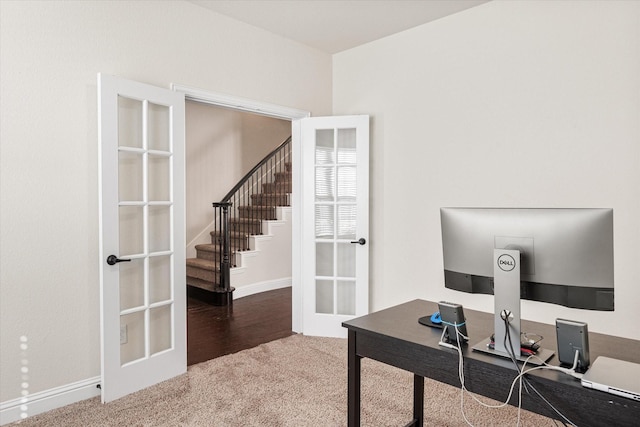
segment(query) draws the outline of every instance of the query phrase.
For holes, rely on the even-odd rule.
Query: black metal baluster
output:
[[[237,194],[235,194],[233,198],[234,202],[234,206],[237,206],[234,210],[234,215],[236,219],[236,227],[235,232],[237,250],[240,251],[244,250],[243,246],[238,244],[237,238],[239,234],[243,233],[243,225],[239,211],[241,204]]]
[[[277,198],[277,190],[275,182],[276,182],[275,175],[275,170],[277,162],[276,163],[277,152],[276,155],[269,161],[268,168],[264,175],[266,180],[268,180],[274,184],[274,192],[269,196],[269,200],[268,205],[270,208],[268,212],[269,217],[273,219],[273,210],[271,207],[276,204]]]
[[[247,206],[245,225],[244,241],[243,242],[247,251],[250,248],[248,243],[251,232],[253,212],[254,211],[249,200],[247,200],[247,196],[250,194],[251,188],[251,184],[254,178],[255,177],[251,176],[244,191],[243,196],[245,199],[245,206]]]
[[[222,219],[224,241],[223,245],[221,269],[221,281],[222,287],[225,292],[229,292],[231,290],[230,281],[230,243],[229,220],[229,214],[228,210],[230,203],[222,204],[223,221]]]
[[[212,238],[212,242],[215,246],[215,252],[213,257],[215,270],[214,271],[214,287],[219,287],[221,282],[219,267],[221,265],[223,248],[220,231],[221,211],[219,203],[213,203],[214,211],[214,219],[213,224],[214,228]]]

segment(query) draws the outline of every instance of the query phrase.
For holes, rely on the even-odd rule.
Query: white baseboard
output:
[[[240,298],[251,295],[267,291],[279,289],[292,286],[292,282],[291,277],[287,277],[253,284],[236,288],[233,294],[234,300]]]
[[[95,377],[36,393],[30,394],[23,397],[0,403],[0,426],[20,420],[24,418],[42,413],[68,405],[73,403],[100,395],[100,389],[96,388],[101,381],[101,377]]]

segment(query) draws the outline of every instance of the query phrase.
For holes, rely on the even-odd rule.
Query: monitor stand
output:
[[[528,355],[523,356],[520,351],[521,341],[520,288],[520,270],[521,258],[519,249],[494,249],[494,350],[489,347],[490,337],[472,347],[473,350],[510,359],[512,353],[518,361],[527,361]],[[539,348],[534,356],[527,363],[538,365],[545,364],[555,353],[551,350]],[[509,323],[508,332],[510,337],[506,341],[508,348],[504,346],[506,334],[505,321],[508,317]]]
[[[537,366],[542,365],[552,358],[555,354],[553,350],[547,349],[540,347],[536,352],[535,356],[529,359],[529,355],[522,355],[519,350],[515,355],[517,360],[521,362],[527,362],[528,365],[535,365]],[[491,339],[489,337],[473,346],[471,350],[495,356],[497,356],[508,359],[512,359],[508,353],[490,348]]]

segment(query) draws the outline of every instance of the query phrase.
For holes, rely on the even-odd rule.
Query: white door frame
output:
[[[171,89],[178,92],[184,93],[186,100],[204,103],[234,110],[247,112],[264,116],[291,121],[292,125],[292,184],[293,192],[291,196],[292,203],[292,330],[299,333],[304,331],[303,326],[302,269],[301,251],[302,241],[302,215],[299,192],[302,187],[302,169],[300,120],[311,116],[310,112],[252,100],[245,98],[207,91],[179,84],[172,84]]]

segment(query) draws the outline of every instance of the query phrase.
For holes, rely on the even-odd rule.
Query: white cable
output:
[[[447,329],[448,328],[444,327],[443,330],[440,340],[439,345],[441,345],[441,346],[453,349],[456,349],[459,348],[447,342],[445,342],[445,336]]]
[[[465,389],[464,380],[464,361],[462,351],[460,347],[460,343],[457,336],[465,337],[459,331],[457,323],[454,323],[454,327],[456,332],[456,341],[458,345],[454,347],[457,350],[459,358],[458,369],[458,373],[459,379],[461,383],[460,406],[462,416],[464,420],[469,426],[473,427],[473,425],[466,416],[464,409],[464,393]]]
[[[577,366],[578,354],[577,350],[574,359],[574,365],[571,369],[550,365],[543,361],[535,355],[530,355],[524,362],[522,369],[518,369],[518,374],[514,379],[510,387],[508,395],[504,403],[494,405],[488,404],[480,400],[466,388],[464,378],[464,360],[462,352],[457,339],[458,347],[449,343],[444,342],[445,331],[443,331],[439,344],[445,347],[458,350],[459,360],[459,366],[458,373],[461,384],[461,411],[463,418],[468,425],[473,427],[473,424],[468,420],[464,411],[464,392],[466,391],[476,402],[485,407],[495,409],[501,408],[507,405],[512,396],[515,385],[519,380],[519,387],[518,410],[517,425],[520,426],[522,395],[523,379],[526,374],[535,370],[543,369],[554,370],[570,375],[576,378],[581,378],[582,374],[577,373],[573,370]],[[529,369],[525,369],[528,361],[533,358],[540,360],[543,364]],[[458,330],[458,325],[454,323],[453,325],[458,336],[468,339]],[[565,418],[571,425],[571,422]]]
[[[516,357],[512,350],[511,334],[508,332],[509,323],[508,319],[504,319],[506,332],[505,339],[505,347],[515,366],[520,375],[521,386],[519,391],[521,400],[522,387],[523,380],[526,387],[527,384],[538,396],[541,399],[557,414],[567,422],[572,425],[574,424],[553,405],[531,384],[524,377],[525,373],[526,362],[530,359],[532,355],[526,360],[521,370],[517,363]],[[551,365],[547,365],[544,361],[536,357],[541,362],[549,369],[554,369],[557,367],[551,367]],[[506,340],[507,336],[509,340],[509,347],[506,346]],[[518,414],[520,414],[521,406],[519,406],[518,409]],[[569,373],[563,370],[562,372]],[[520,401],[519,405],[521,405],[521,401]]]

